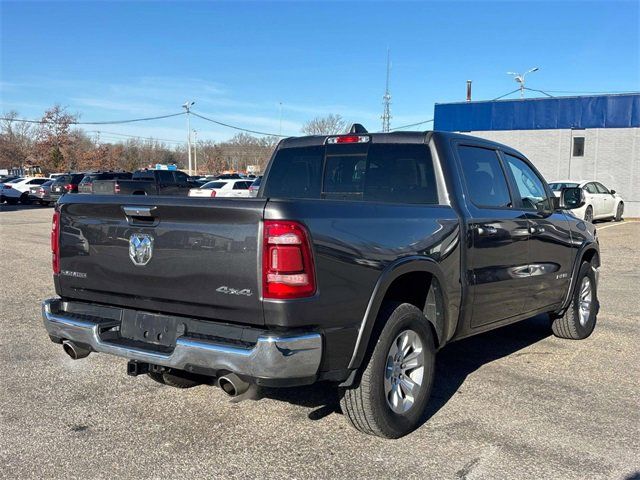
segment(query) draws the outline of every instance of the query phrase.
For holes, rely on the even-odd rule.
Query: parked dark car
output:
[[[55,180],[49,180],[39,186],[31,186],[29,190],[29,200],[32,202],[37,202],[41,205],[46,206],[55,202],[51,197],[51,188]]]
[[[54,215],[52,234],[54,281],[58,297],[44,301],[43,314],[48,334],[74,359],[97,351],[129,358],[129,375],[149,374],[156,381],[185,388],[213,379],[228,395],[240,395],[259,384],[278,388],[322,382],[338,386],[342,410],[352,426],[365,433],[395,439],[420,426],[431,392],[437,351],[451,342],[540,314],[550,315],[550,329],[558,337],[583,340],[594,331],[598,309],[597,287],[600,258],[595,227],[567,212],[585,203],[581,189],[567,188],[556,198],[538,171],[520,152],[501,144],[459,134],[439,132],[366,133],[360,126],[354,134],[289,138],[280,142],[265,173],[260,198],[202,200],[164,196],[62,197]],[[68,229],[87,241],[80,246],[64,236]]]
[[[198,188],[203,183],[190,180],[190,177],[185,173],[181,171],[161,170],[141,170],[133,173],[131,179],[103,180],[98,180],[94,182],[93,187],[94,193],[99,194],[142,195],[168,195],[187,196],[190,188]]]
[[[20,177],[13,175],[0,175],[0,184],[3,183],[5,183],[16,179]]]
[[[108,171],[106,172],[93,172],[87,173],[81,181],[78,186],[78,192],[86,194],[89,193],[93,193],[93,182],[101,180],[107,180],[132,179],[132,173],[128,172],[122,172]]]
[[[57,201],[60,197],[66,193],[78,193],[78,186],[84,177],[86,173],[69,173],[60,176],[55,179],[51,187],[50,197],[53,202]]]
[[[262,180],[263,176],[261,175],[256,177],[252,183],[249,188],[249,196],[252,197],[256,197],[258,194]]]

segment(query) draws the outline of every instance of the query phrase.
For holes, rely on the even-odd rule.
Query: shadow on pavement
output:
[[[25,204],[17,203],[19,204],[10,204],[6,203],[0,203],[0,212],[8,212],[24,210],[44,209],[48,209],[53,208],[53,204],[49,206],[43,206],[37,203]]]
[[[551,335],[551,331],[548,316],[542,315],[450,344],[439,352],[436,361],[436,372],[430,400],[423,421],[425,422],[445,405],[459,389],[469,375],[484,365],[493,361],[513,354]],[[325,383],[319,383],[311,386],[292,388],[261,388],[256,399],[267,398],[288,402],[292,404],[314,409],[307,416],[312,420],[319,420],[339,410],[339,401],[337,389],[333,385]]]

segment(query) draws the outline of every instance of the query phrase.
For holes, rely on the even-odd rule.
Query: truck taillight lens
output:
[[[54,211],[53,215],[51,233],[51,240],[52,262],[53,274],[60,274],[60,259],[59,244],[60,222],[60,214],[58,211]]]
[[[40,187],[38,190],[38,193],[41,194],[45,194],[45,192],[44,188]]]
[[[290,299],[308,297],[315,294],[316,288],[314,266],[308,232],[300,223],[291,221],[265,221],[263,235],[263,298]]]
[[[212,197],[216,197],[216,191],[214,190],[212,190],[210,196]]]
[[[66,186],[64,187],[67,192],[71,192],[73,189],[73,184],[66,184],[68,185],[64,185]]]
[[[117,183],[115,183],[114,186],[114,193],[118,194],[119,192],[120,194],[120,185]]]

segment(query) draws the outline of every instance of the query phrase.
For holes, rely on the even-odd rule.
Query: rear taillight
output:
[[[265,221],[263,235],[263,298],[286,299],[308,297],[314,295],[316,290],[314,267],[308,232],[300,223],[291,221]]]
[[[216,191],[214,190],[212,190],[210,196],[211,197],[216,197]]]
[[[114,185],[114,193],[116,193],[116,194],[120,193],[120,185],[116,182]]]
[[[38,191],[40,194],[44,194],[45,192],[44,188],[40,187],[38,190]]]
[[[3,188],[7,189],[11,189],[13,187],[10,185],[4,185]]]
[[[59,244],[60,222],[60,214],[58,211],[54,211],[53,215],[51,233],[51,240],[52,262],[53,274],[60,274],[60,263]]]
[[[66,186],[64,187],[67,192],[71,192],[73,189],[73,184],[66,184],[68,185],[64,185]]]

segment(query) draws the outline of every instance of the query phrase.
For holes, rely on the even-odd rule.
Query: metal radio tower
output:
[[[390,128],[391,112],[390,114],[391,96],[389,89],[390,65],[389,48],[387,54],[387,61],[386,84],[386,88],[385,93],[383,97],[383,103],[384,107],[383,114],[381,117],[382,121],[382,132],[389,132]]]

